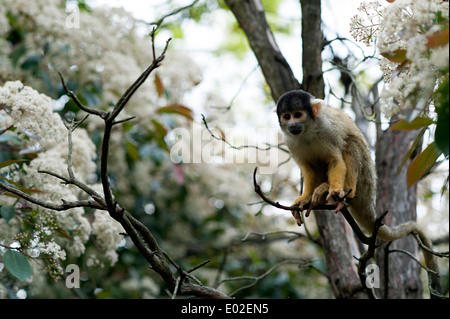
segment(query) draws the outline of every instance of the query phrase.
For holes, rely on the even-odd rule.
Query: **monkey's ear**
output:
[[[324,103],[325,102],[321,99],[313,99],[310,101],[313,117],[315,118],[318,114],[319,113],[321,108]]]

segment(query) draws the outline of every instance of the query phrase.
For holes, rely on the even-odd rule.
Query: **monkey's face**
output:
[[[277,113],[281,129],[285,134],[294,136],[299,135],[306,131],[310,121],[313,121],[315,115],[311,103],[315,99],[312,95],[306,92],[299,90],[288,92],[281,96],[277,104]]]
[[[299,111],[289,112],[283,113],[279,118],[280,125],[282,129],[285,133],[289,133],[293,135],[297,135],[301,134],[304,130],[304,123],[305,119],[307,116],[304,111],[297,110]]]

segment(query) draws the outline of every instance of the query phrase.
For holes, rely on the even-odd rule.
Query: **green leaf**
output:
[[[15,206],[1,206],[0,208],[0,212],[3,218],[8,222],[14,217],[16,216],[16,211],[14,207]]]
[[[436,146],[445,156],[449,156],[449,136],[450,132],[449,127],[449,109],[447,108],[447,112],[446,117],[441,115],[439,115],[438,119],[438,123],[436,127],[435,134],[435,140]]]
[[[434,123],[435,123],[432,119],[425,117],[418,117],[413,120],[413,121],[409,122],[402,120],[399,121],[390,127],[391,130],[413,130],[421,128],[426,127]]]
[[[169,149],[165,140],[165,136],[167,135],[167,131],[165,127],[160,123],[157,121],[153,119],[151,121],[155,129],[152,133],[153,137],[157,140],[156,141],[161,148],[167,151],[169,151]]]
[[[27,258],[19,252],[14,250],[7,250],[4,256],[4,264],[7,269],[16,277],[21,281],[29,277],[32,273],[32,269]]]
[[[8,182],[10,184],[14,185],[20,189],[23,187],[19,184],[10,179],[6,178],[2,176],[0,176],[0,180],[2,180]],[[7,193],[5,192],[1,195],[7,195]]]
[[[414,153],[418,146],[418,145],[422,143],[422,139],[425,132],[426,132],[427,128],[423,128],[419,133],[412,145],[403,157],[401,163],[398,168],[397,173],[400,174],[400,172],[408,161],[413,157],[413,153]]]
[[[27,51],[25,44],[20,44],[14,49],[13,50],[9,56],[13,65],[16,66],[21,57],[25,55]]]
[[[127,152],[127,154],[134,162],[138,160],[139,158],[139,154],[138,149],[136,145],[129,141],[126,141],[125,144]]]
[[[21,143],[21,140],[17,137],[12,135],[6,134],[1,134],[0,137],[0,142],[12,142],[10,141]]]
[[[30,56],[22,63],[21,68],[24,70],[36,70],[38,67],[42,59],[41,55],[35,54],[37,55],[32,55]]]
[[[381,53],[382,56],[395,63],[402,63],[406,61],[407,61],[406,55],[407,51],[403,49],[397,49],[397,50],[389,52],[385,52]]]
[[[85,89],[82,90],[82,95],[87,105],[92,106],[98,106],[100,103],[100,101],[97,95],[92,91]]]
[[[409,188],[419,181],[431,168],[441,153],[437,153],[434,141],[433,143],[429,144],[426,149],[415,158],[408,169],[407,174],[407,184]]]

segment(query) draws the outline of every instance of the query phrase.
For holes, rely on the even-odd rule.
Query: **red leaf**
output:
[[[1,162],[0,163],[0,168],[2,168],[13,164],[23,162],[28,160],[25,159],[20,159],[16,160],[9,160]]]
[[[161,97],[163,96],[164,92],[164,86],[160,77],[157,73],[155,73],[155,77],[154,82],[157,92],[158,96]]]
[[[176,183],[178,184],[176,185],[183,185],[184,183],[185,178],[184,177],[184,171],[182,165],[176,164],[174,164],[173,167],[173,171]]]
[[[183,116],[187,118],[192,120],[193,118],[193,111],[189,108],[183,105],[179,104],[173,104],[165,107],[161,107],[158,109],[158,113],[175,113]]]
[[[445,45],[449,42],[449,29],[447,28],[444,30],[438,31],[431,34],[427,36],[427,49],[433,48]]]

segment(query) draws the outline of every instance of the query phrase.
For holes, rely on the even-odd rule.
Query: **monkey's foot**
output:
[[[312,196],[310,205],[308,209],[310,210],[312,208],[319,205],[326,204],[327,200],[327,196],[329,192],[329,187],[328,183],[322,183],[322,184],[315,188]]]
[[[297,225],[300,226],[303,224],[302,215],[301,217],[301,212],[299,211],[292,210],[291,212],[296,221]]]
[[[304,207],[308,206],[309,207],[311,202],[311,198],[310,196],[306,196],[306,197],[302,195],[302,196],[297,197],[291,206],[298,206],[298,210],[292,210],[291,212],[293,216],[296,220],[298,226],[301,226],[304,222],[302,218],[301,213],[304,209]],[[306,211],[305,217],[309,217],[310,210],[308,209],[307,213]]]
[[[334,211],[334,213],[338,213],[345,205],[343,202],[339,201],[336,202],[332,204],[337,206],[336,207]],[[345,201],[345,199],[342,200]]]
[[[332,189],[330,186],[327,197],[326,198],[327,201],[331,199],[332,198],[336,200],[343,199],[345,194],[344,190],[342,189]]]
[[[331,205],[336,205],[336,209],[333,211],[336,213],[342,210],[345,206],[350,201],[355,198],[349,196],[351,193],[352,195],[352,190],[350,189],[347,193],[343,194],[343,191],[334,192],[330,192],[327,198],[334,197],[332,198],[336,201]],[[332,194],[331,196],[329,195]]]

